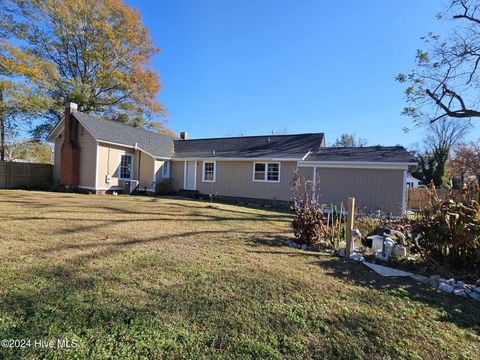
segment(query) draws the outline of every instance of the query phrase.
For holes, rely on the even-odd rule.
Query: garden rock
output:
[[[364,262],[365,260],[365,258],[361,255],[355,253],[350,255],[350,259],[351,259],[355,261]]]
[[[468,297],[474,300],[480,301],[480,293],[478,293],[474,291],[470,291],[466,293]]]
[[[476,287],[472,290],[475,292],[479,294],[480,294],[480,287]]]
[[[438,275],[434,275],[430,276],[430,279],[435,280],[435,281],[440,280],[440,276]]]
[[[435,280],[429,279],[429,282],[426,284],[430,287],[434,289],[437,289],[438,288],[438,284]]]
[[[428,285],[432,283],[433,282],[436,286],[436,282],[428,277],[421,275],[415,274],[411,276],[413,277],[412,278],[417,281]]]
[[[304,250],[308,250],[308,245],[304,244],[302,246],[301,244],[301,249]]]
[[[463,289],[456,289],[453,291],[454,295],[458,296],[465,297],[467,296],[465,290]]]
[[[440,290],[448,293],[452,293],[454,291],[454,287],[446,282],[440,282],[439,287],[438,285],[438,290]]]

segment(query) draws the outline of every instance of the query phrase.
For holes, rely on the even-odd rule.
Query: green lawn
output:
[[[480,304],[424,288],[410,280],[386,281],[360,264],[325,255],[288,248],[282,245],[284,238],[291,236],[289,214],[234,206],[164,198],[82,195],[18,191],[0,191],[0,339],[53,340],[63,338],[79,342],[75,349],[1,349],[0,358],[94,358],[168,358],[267,359],[294,358],[377,359],[480,358]]]

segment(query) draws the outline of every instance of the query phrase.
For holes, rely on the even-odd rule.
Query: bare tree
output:
[[[453,119],[449,120],[444,118],[430,124],[427,128],[427,135],[425,139],[425,143],[431,150],[444,149],[450,151],[451,148],[462,141],[470,129],[471,125],[470,121],[465,122],[458,119]]]
[[[447,180],[446,175],[447,169],[447,165],[450,155],[451,150],[453,146],[460,143],[464,138],[471,126],[470,122],[465,122],[459,119],[451,119],[443,118],[431,124],[427,127],[427,134],[424,141],[426,147],[424,152],[418,155],[418,159],[420,170],[423,176],[423,180],[428,183],[433,182],[435,186],[447,186]]]
[[[403,113],[414,118],[415,122],[423,122],[427,120],[431,122],[446,118],[464,118],[480,117],[478,89],[480,82],[478,70],[480,62],[480,0],[450,0],[446,13],[436,16],[440,19],[449,18],[454,22],[453,27],[445,38],[430,32],[423,38],[426,44],[426,50],[417,50],[416,59],[416,68],[408,74],[399,74],[395,80],[408,84],[405,92],[408,106],[404,108]]]

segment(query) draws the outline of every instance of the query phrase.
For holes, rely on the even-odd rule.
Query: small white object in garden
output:
[[[388,254],[396,243],[391,238],[378,235],[374,235],[367,238],[372,240],[372,252],[376,252],[379,250],[383,251],[384,245],[384,241],[385,243],[385,250]]]
[[[377,252],[375,254],[375,258],[379,260],[386,261],[388,261],[390,257],[389,253],[387,252],[383,253],[383,251],[381,250],[377,250]]]
[[[441,282],[438,287],[438,291],[439,290],[449,293],[452,293],[454,289],[455,288],[451,285],[445,282]]]

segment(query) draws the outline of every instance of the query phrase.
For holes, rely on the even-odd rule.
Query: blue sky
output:
[[[398,1],[372,0],[359,1],[281,0],[200,0],[157,1],[127,0],[129,4],[139,9],[155,43],[163,51],[154,60],[154,67],[159,71],[163,88],[158,97],[168,111],[168,126],[176,132],[187,131],[191,138],[279,133],[325,132],[328,144],[345,131],[367,139],[370,145],[390,145],[401,144],[410,148],[423,137],[423,129],[415,129],[406,134],[401,129],[413,126],[410,119],[400,115],[403,107],[403,86],[393,81],[397,73],[412,70],[415,50],[423,45],[419,38],[429,31],[442,32],[448,24],[436,20],[435,15],[442,10],[442,2],[437,0],[408,0]],[[480,133],[477,128],[472,131],[471,138],[480,138]]]

